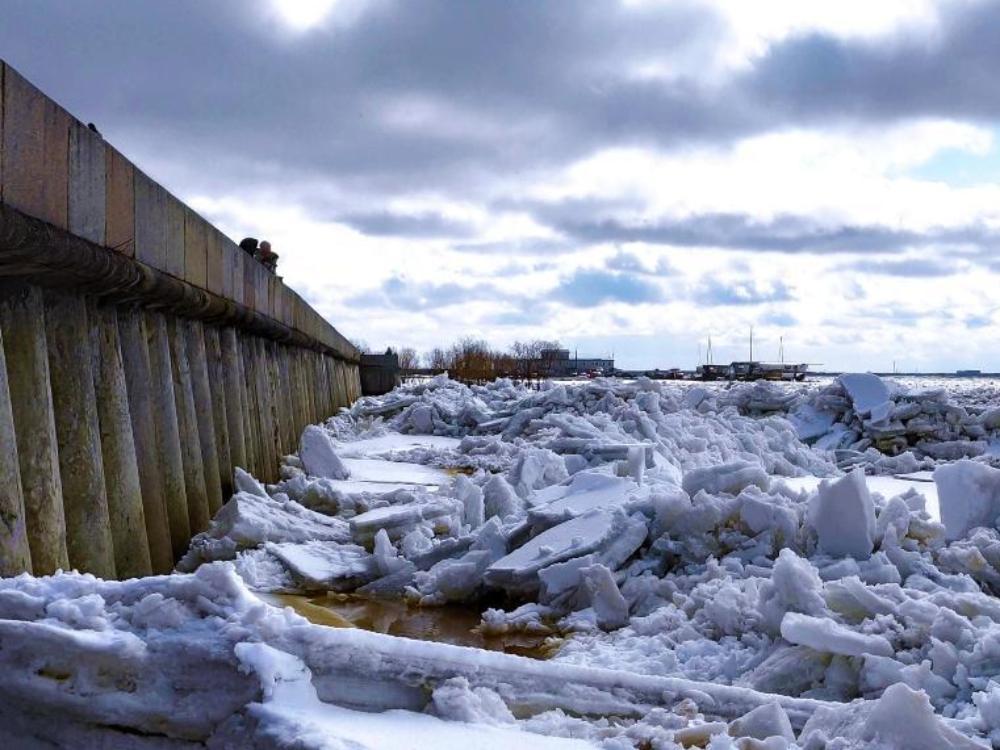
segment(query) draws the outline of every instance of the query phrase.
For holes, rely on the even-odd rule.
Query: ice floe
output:
[[[941,388],[920,389],[859,374],[821,385],[742,384],[731,387],[603,380],[530,389],[505,381],[471,388],[440,377],[359,402],[324,424],[306,428],[298,455],[286,458],[279,483],[265,486],[239,470],[234,494],[170,576],[115,583],[66,572],[43,580],[26,576],[0,581],[0,741],[32,738],[82,747],[391,747],[458,746],[721,748],[973,748],[1000,741],[1000,491],[991,447],[1000,426],[998,399]],[[423,608],[458,603],[480,613],[482,633],[531,633],[561,637],[562,645],[548,661],[313,624],[262,601],[254,592],[336,592]]]

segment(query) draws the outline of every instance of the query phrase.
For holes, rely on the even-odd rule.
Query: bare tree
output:
[[[437,347],[424,355],[424,363],[429,369],[436,370],[447,370],[450,366],[450,362],[448,354],[444,349]]]
[[[418,356],[416,350],[411,347],[403,347],[398,350],[399,368],[405,373],[413,370],[418,367]]]

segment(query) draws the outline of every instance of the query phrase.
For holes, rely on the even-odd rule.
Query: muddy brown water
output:
[[[288,606],[314,624],[335,627],[352,627],[396,636],[504,652],[543,660],[553,655],[562,643],[561,639],[549,636],[519,633],[485,637],[479,630],[480,611],[466,606],[448,605],[433,607],[417,607],[395,600],[381,600],[332,594],[316,596],[293,594],[271,594],[259,593],[261,599],[275,606]]]

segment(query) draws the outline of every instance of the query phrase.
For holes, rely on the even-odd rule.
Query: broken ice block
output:
[[[970,530],[978,526],[994,527],[1000,511],[1000,471],[983,464],[969,460],[962,460],[955,463],[938,467],[934,472],[933,477],[937,487],[941,520],[946,528],[946,539],[951,541],[965,537]]]
[[[859,633],[828,618],[810,616],[794,612],[787,612],[782,620],[780,630],[782,637],[791,644],[806,646],[820,652],[839,654],[846,656],[861,656],[867,654],[873,654],[879,656],[894,656],[894,650],[890,642],[882,636]]]
[[[811,500],[809,510],[809,522],[817,532],[820,551],[835,557],[849,556],[858,559],[868,558],[873,550],[875,527],[874,507],[862,469],[856,469],[848,475],[834,482],[821,482],[817,493]]]
[[[332,441],[324,429],[316,425],[308,425],[301,435],[299,457],[307,474],[318,477],[324,477],[334,479],[348,479],[349,471],[335,453]]]

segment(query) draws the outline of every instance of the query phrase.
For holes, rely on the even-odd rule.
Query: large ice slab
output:
[[[267,544],[265,549],[281,561],[296,579],[304,583],[307,588],[337,589],[360,586],[379,575],[375,557],[359,545],[322,542],[309,542],[302,544]]]
[[[458,438],[432,435],[390,433],[376,437],[349,441],[336,441],[335,447],[339,455],[343,458],[364,458],[375,457],[398,451],[405,451],[417,448],[425,448],[443,451],[456,449],[462,441]]]
[[[780,631],[783,638],[792,644],[806,646],[817,651],[848,656],[861,656],[867,654],[873,654],[879,656],[891,656],[895,653],[889,641],[882,636],[862,634],[843,626],[828,618],[816,617],[795,612],[787,612],[781,622]]]
[[[488,584],[516,590],[538,588],[538,571],[551,565],[594,552],[612,548],[619,539],[627,549],[622,552],[626,557],[645,539],[646,529],[644,523],[635,524],[621,509],[598,508],[546,530],[509,554],[492,564],[487,570],[484,577]],[[614,561],[614,565],[621,565],[623,558]]]
[[[375,508],[356,516],[349,521],[352,536],[355,540],[367,543],[373,540],[378,531],[385,529],[392,539],[400,538],[417,525],[426,521],[431,523],[449,525],[447,518],[462,519],[464,509],[460,501],[445,498]]]
[[[849,556],[859,559],[867,558],[873,550],[875,527],[874,506],[861,469],[857,469],[846,476],[835,481],[821,483],[817,494],[812,498],[809,509],[809,522],[816,531],[821,551],[832,556]]]
[[[238,491],[218,512],[207,530],[193,538],[189,550],[178,564],[180,570],[192,570],[202,563],[215,560],[233,559],[238,551],[257,547],[269,542],[296,542],[319,541],[350,542],[350,529],[346,521],[309,510],[294,501]]]
[[[309,425],[304,430],[300,440],[299,457],[306,473],[312,476],[334,479],[345,479],[349,478],[349,472],[334,450],[333,442],[327,432],[321,427],[317,425]]]
[[[951,540],[960,539],[977,526],[995,527],[1000,513],[1000,470],[968,459],[936,468],[933,476],[938,491],[941,519],[946,528],[946,539]]]
[[[633,481],[594,471],[584,471],[575,475],[568,483],[547,488],[539,491],[529,498],[530,507],[528,512],[529,520],[535,523],[543,522],[549,525],[578,516],[595,509],[622,506],[629,498],[632,492],[638,489]]]
[[[351,480],[359,482],[435,486],[450,482],[452,478],[444,469],[413,463],[392,461],[374,458],[343,458],[342,463],[347,469]]]
[[[890,395],[888,387],[882,379],[872,373],[849,373],[839,376],[838,380],[850,397],[856,411],[862,415],[871,414],[873,410],[881,407],[889,401]]]

